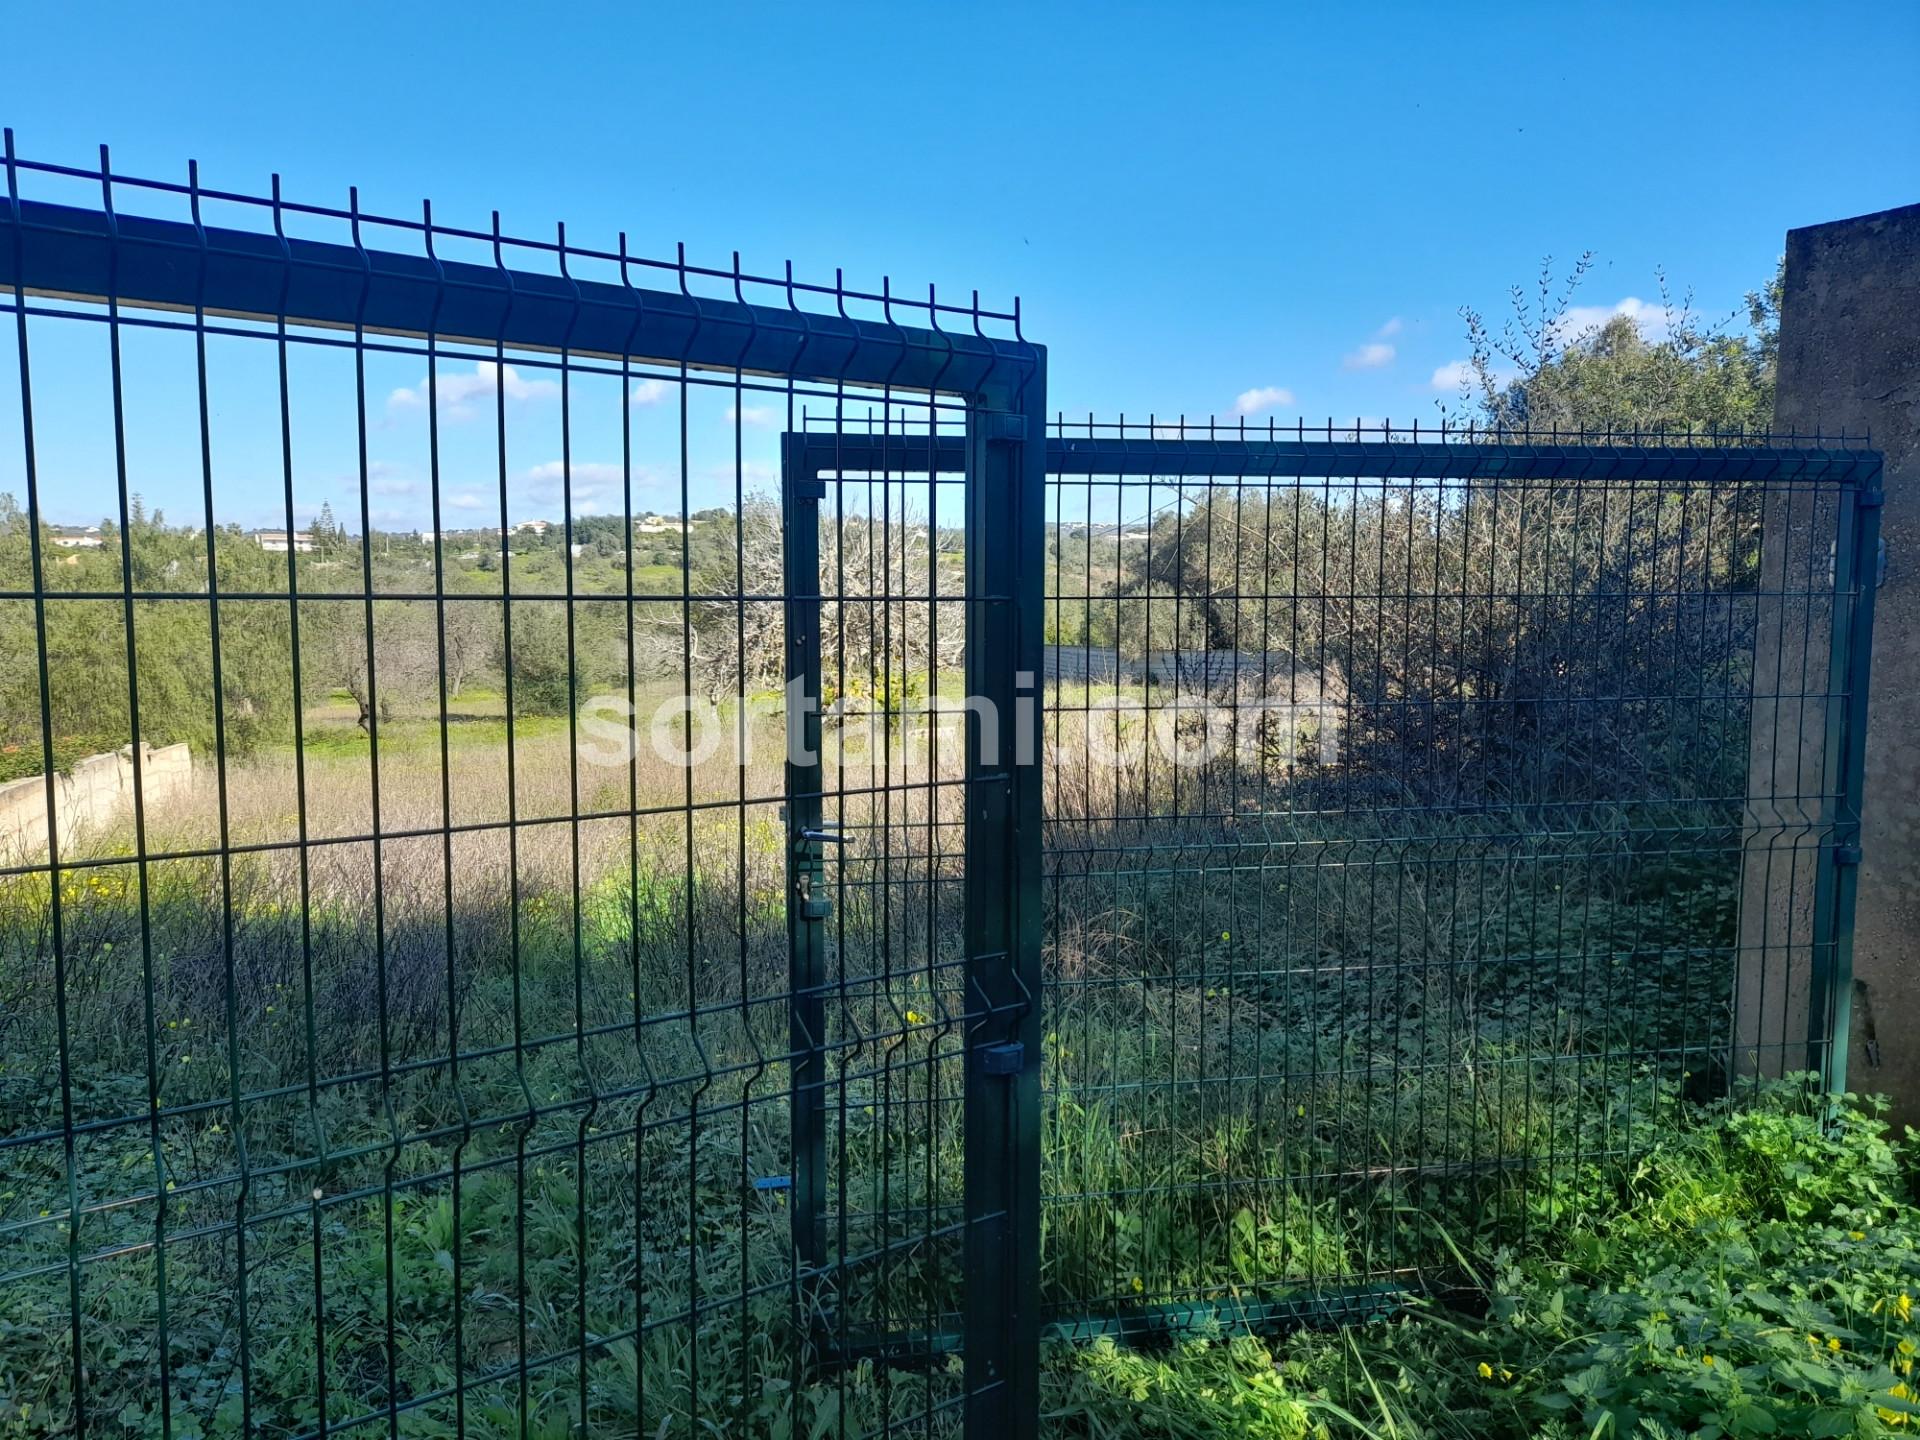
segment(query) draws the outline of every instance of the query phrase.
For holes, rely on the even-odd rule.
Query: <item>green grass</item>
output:
[[[1050,1401],[1057,1432],[1102,1437],[1361,1436],[1409,1440],[1607,1437],[1881,1436],[1907,1434],[1920,1413],[1909,1386],[1920,1335],[1912,1310],[1920,1285],[1920,1212],[1912,1203],[1913,1147],[1888,1140],[1877,1102],[1851,1100],[1834,1112],[1804,1084],[1768,1087],[1745,1105],[1679,1106],[1646,1154],[1634,1163],[1580,1167],[1541,1186],[1527,1228],[1460,1236],[1483,1261],[1460,1269],[1463,1289],[1372,1325],[1258,1338],[1202,1333],[1169,1347],[1129,1351],[1106,1340],[1053,1352]]]
[[[0,882],[0,1133],[12,1136],[0,1216],[0,1435],[71,1434],[74,1373],[85,1367],[90,1435],[160,1435],[162,1372],[172,1434],[285,1436],[318,1428],[323,1367],[327,1421],[415,1435],[812,1436],[949,1432],[963,1366],[814,1365],[791,1303],[787,1195],[753,1183],[789,1170],[785,1008],[737,1003],[787,989],[781,833],[763,814],[741,835],[724,809],[696,812],[691,874],[680,814],[598,835],[575,907],[563,827],[522,832],[516,893],[497,835],[457,841],[449,918],[438,842],[388,845],[376,934],[366,847],[316,848],[310,875],[273,853],[154,864],[143,918],[133,866],[75,870],[61,877],[65,1022],[53,1003],[49,898],[35,876]],[[1151,857],[1051,881],[1043,1282],[1050,1314],[1141,1316],[1178,1304],[1190,1323],[1179,1341],[1053,1345],[1044,1380],[1050,1436],[1549,1436],[1875,1432],[1892,1413],[1909,1239],[1902,1159],[1858,1112],[1829,1133],[1790,1088],[1743,1112],[1683,1100],[1679,1074],[1618,1058],[1695,1047],[1729,980],[1731,872],[1593,852],[1542,863],[1522,846],[1495,893],[1402,865],[1389,906],[1367,873],[1317,863],[1329,841],[1383,845],[1349,817],[1266,823],[1216,872],[1171,832]],[[959,1190],[959,991],[925,966],[957,955],[956,893],[902,864],[888,912],[849,890],[842,964],[883,978],[846,999],[840,1033],[859,1035],[832,1095],[831,1189],[848,1193],[845,1254],[895,1251],[891,1263],[849,1264],[837,1301],[860,1328],[909,1333],[959,1308],[958,1244],[907,1244]],[[1353,1278],[1413,1285],[1422,1297],[1403,1318],[1323,1332],[1232,1334],[1245,1301],[1303,1298]],[[349,723],[310,732],[310,779],[323,797],[360,783],[367,738]],[[477,694],[449,740],[499,747],[498,703]],[[417,718],[381,728],[387,757],[437,751],[438,727]],[[59,1074],[75,1078],[72,1214]],[[257,778],[264,813],[284,804],[285,759]],[[76,1354],[68,1259],[82,1257]],[[563,717],[519,724],[517,734],[558,737]],[[230,1093],[243,1092],[244,1164]]]
[[[1506,1114],[1496,1134],[1470,1103],[1452,1117],[1462,1152],[1534,1157],[1533,1169],[1397,1186],[1214,1185],[1222,1177],[1279,1176],[1352,1161],[1392,1109],[1306,1098],[1277,1116],[1175,1086],[1144,1107],[1102,1087],[1163,1062],[1119,1015],[1081,998],[1049,1043],[1047,1281],[1057,1305],[1112,1285],[1196,1296],[1178,1341],[1051,1345],[1044,1382],[1049,1435],[1061,1437],[1542,1437],[1898,1434],[1905,1424],[1912,1295],[1920,1290],[1920,1214],[1907,1202],[1910,1152],[1889,1142],[1869,1106],[1851,1105],[1830,1125],[1804,1085],[1771,1087],[1744,1105],[1692,1105],[1652,1076],[1612,1078],[1638,1095],[1633,1120],[1610,1116],[1604,1091],[1554,1095],[1541,1071],[1531,1118]],[[690,1137],[672,1095],[636,1135],[632,1112],[525,1122],[525,1103],[577,1095],[582,1081],[572,1045],[542,1048],[519,1065],[472,1060],[462,1085],[396,1080],[393,1116],[369,1085],[253,1105],[247,1132],[254,1165],[306,1155],[290,1174],[254,1181],[248,1211],[285,1216],[247,1232],[249,1415],[238,1401],[236,1193],[226,1065],[237,1052],[248,1091],[380,1065],[368,1026],[306,1029],[296,904],[242,863],[237,902],[246,952],[287,961],[206,971],[208,870],[179,871],[151,897],[157,1065],[166,1091],[158,1163],[144,1125],[80,1147],[84,1269],[82,1334],[96,1435],[158,1435],[156,1257],[140,1245],[166,1224],[171,1424],[176,1435],[290,1434],[319,1425],[314,1376],[325,1355],[333,1425],[400,1403],[406,1435],[599,1435],[743,1434],[862,1435],[953,1400],[965,1380],[957,1366],[804,1371],[787,1296],[785,1197],[740,1184],[785,1165],[783,1107],[725,1111],[738,1083],[723,1080],[706,1097],[713,1116]],[[550,891],[524,895],[518,966],[503,965],[499,935],[475,949],[461,1013],[466,1046],[510,1038],[516,999],[524,1035],[566,1034],[577,996],[587,1022],[678,1009],[685,923],[734,883],[722,872],[688,885],[646,869],[641,887],[598,881],[580,909],[585,964],[577,991],[570,904]],[[11,1282],[0,1302],[0,1434],[64,1435],[72,1424],[64,1164],[58,1143],[15,1151],[0,1202]],[[86,1038],[82,1111],[114,1114],[145,1103],[139,948],[129,894],[110,873],[69,882],[71,1016]],[[1276,1335],[1235,1334],[1221,1317],[1280,1278],[1362,1274],[1391,1256],[1452,1285],[1389,1321]],[[883,1174],[905,1188],[929,1168],[957,1177],[956,1131],[914,1141],[876,1085],[855,1092],[846,1151],[856,1189]],[[319,1017],[363,1007],[365,929],[350,903],[310,905]],[[431,1053],[445,1014],[413,987],[415,968],[442,978],[444,955],[390,943],[394,1058]],[[648,1062],[663,1076],[777,1041],[778,1016],[757,1036],[716,1019],[700,1031],[666,1024],[649,1033]],[[9,1134],[59,1123],[37,1037],[15,1029],[0,1093]],[[944,1266],[900,1264],[868,1316],[905,1326],[957,1294]],[[1574,1162],[1567,1125],[1631,1125],[1619,1158]],[[10,957],[37,927],[32,898],[17,881],[3,898]],[[895,1003],[925,1020],[942,998],[902,987]],[[435,1392],[483,1372],[459,1413]],[[628,961],[635,947],[658,988],[635,995]],[[621,1081],[610,1050],[594,1056],[598,1084]],[[935,1043],[923,1022],[902,1038],[910,1056]],[[776,932],[781,911],[770,895],[755,923]],[[655,1324],[633,1336],[637,1304]],[[316,1263],[327,1309],[313,1307]]]
[[[350,718],[344,722],[323,720],[309,725],[304,732],[305,751],[309,758],[334,759],[369,755],[372,743],[368,733]],[[408,756],[432,757],[438,755],[441,728],[435,719],[406,718],[382,723],[379,727],[379,746],[384,759]],[[504,715],[455,710],[446,731],[450,748],[504,751],[508,727]],[[568,723],[566,716],[524,715],[515,719],[513,731],[516,742],[566,734]]]

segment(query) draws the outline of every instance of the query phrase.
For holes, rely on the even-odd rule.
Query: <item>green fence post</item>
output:
[[[1038,1434],[1039,1388],[1041,800],[1036,689],[1042,660],[1042,582],[1045,535],[1045,361],[1028,370],[1004,375],[968,408],[966,457],[966,548],[968,729],[965,844],[967,1007],[970,1020],[965,1060],[964,1321],[967,1440],[1029,1440]]]
[[[1809,1053],[1816,1058],[1827,1093],[1838,1096],[1847,1090],[1853,980],[1852,961],[1861,849],[1861,814],[1875,600],[1880,576],[1880,518],[1884,500],[1881,469],[1876,465],[1842,493],[1833,562],[1833,602],[1823,782],[1829,796],[1823,809],[1827,822],[1814,899],[1814,949],[1809,1001]]]
[[[790,1127],[793,1171],[790,1197],[797,1318],[803,1334],[817,1337],[825,1328],[821,1291],[825,1252],[826,1163],[826,921],[829,911],[822,865],[821,655],[819,505],[824,485],[806,462],[801,437],[789,437],[785,448],[782,515],[786,650],[786,833],[789,966]]]

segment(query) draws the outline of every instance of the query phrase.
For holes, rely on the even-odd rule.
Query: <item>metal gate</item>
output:
[[[1039,672],[1018,676],[1036,695],[1044,792],[1042,1315],[1056,1338],[1179,1332],[1373,1316],[1454,1273],[1458,1220],[1523,1215],[1558,1172],[1633,1155],[1675,1103],[1806,1070],[1844,1088],[1852,904],[1879,495],[1876,454],[1738,438],[1488,437],[1461,433],[1056,421],[1047,441],[1045,640]],[[958,475],[965,453],[955,438],[909,447],[868,425],[789,436],[788,474]]]
[[[1038,1434],[1047,1340],[1370,1315],[1454,1274],[1463,1219],[1525,1215],[1545,1176],[1634,1152],[1663,1108],[1794,1071],[1843,1085],[1880,468],[1870,452],[1730,437],[1686,441],[1045,421],[1046,357],[1007,312],[575,244],[288,200],[18,160],[7,137],[0,290],[13,321],[0,417],[25,505],[0,508],[0,761],[18,774],[0,834],[0,1358],[10,1425],[76,1435]]]
[[[839,1371],[866,1363],[922,1375],[924,1412],[908,1419],[932,1424],[964,1392],[969,1433],[1017,1433],[1016,1418],[1037,1408],[1037,1021],[1038,893],[1029,836],[1039,793],[1033,763],[1009,753],[992,717],[1014,713],[1012,658],[1022,646],[1016,610],[1037,572],[1019,573],[1025,547],[986,540],[1035,528],[1020,510],[1023,416],[1001,413],[985,437],[952,436],[959,464],[950,476],[920,463],[942,437],[883,433],[871,456],[856,457],[791,433],[783,442],[788,610],[788,925],[791,945],[793,1232],[811,1354]],[[972,704],[941,711],[941,680],[963,675]]]

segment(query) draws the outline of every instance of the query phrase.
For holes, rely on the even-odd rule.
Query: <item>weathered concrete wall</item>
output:
[[[55,813],[63,853],[84,838],[86,834],[131,811],[134,791],[134,767],[131,745],[113,753],[91,756],[76,762],[68,774],[54,776]],[[28,863],[46,857],[48,833],[45,776],[32,776],[0,785],[0,863]],[[192,784],[192,760],[186,744],[157,748],[144,746],[140,763],[145,802],[150,807],[182,793]]]
[[[1788,233],[1776,429],[1866,435],[1885,456],[1887,501],[1881,523],[1889,569],[1878,595],[1863,804],[1863,860],[1858,899],[1850,1086],[1890,1093],[1898,1121],[1920,1123],[1920,576],[1920,204]],[[1812,835],[1795,845],[1749,848],[1743,988],[1751,991],[1756,965],[1773,969],[1766,997],[1741,1001],[1742,1044],[1767,1034],[1805,1033],[1807,933],[1804,928],[1813,875]],[[1804,776],[1820,774],[1819,718],[1811,712],[1755,717],[1753,794],[1807,794]],[[1827,637],[1814,604],[1804,614],[1784,605],[1759,631],[1761,662],[1784,682],[1797,672],[1823,676]],[[1800,523],[1776,524],[1780,507],[1769,513],[1768,577],[1806,575],[1809,588],[1826,577],[1831,532],[1802,501]],[[1774,868],[1771,898],[1758,904],[1756,855]],[[1813,636],[1795,633],[1809,619]]]

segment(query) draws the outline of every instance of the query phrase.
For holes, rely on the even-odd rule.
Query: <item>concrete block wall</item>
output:
[[[131,745],[115,752],[91,756],[76,762],[68,773],[53,776],[55,813],[61,851],[65,852],[93,832],[132,812],[135,767]],[[47,778],[43,774],[0,784],[0,864],[26,864],[45,859],[48,851]],[[141,769],[145,801],[149,807],[185,793],[192,785],[192,756],[186,744],[162,747],[142,746]]]
[[[1862,812],[1862,849],[1853,961],[1849,1088],[1889,1094],[1896,1122],[1920,1123],[1920,754],[1920,492],[1920,204],[1792,231],[1787,238],[1775,429],[1868,437],[1884,457],[1886,501],[1881,521],[1887,568],[1877,599]],[[1753,816],[1743,910],[1741,986],[1736,1001],[1738,1065],[1764,1072],[1801,1063],[1791,1039],[1805,1033],[1813,937],[1808,933],[1819,816]],[[1754,718],[1750,795],[1817,789],[1790,777],[1822,774],[1820,717],[1779,706]],[[1763,619],[1757,636],[1761,668],[1771,667],[1783,692],[1794,674],[1824,675],[1827,635],[1821,615],[1796,612]],[[1803,498],[1798,525],[1769,514],[1765,560],[1770,577],[1799,577],[1802,590],[1826,576],[1832,531],[1816,523]],[[1800,834],[1790,856],[1768,835]]]

